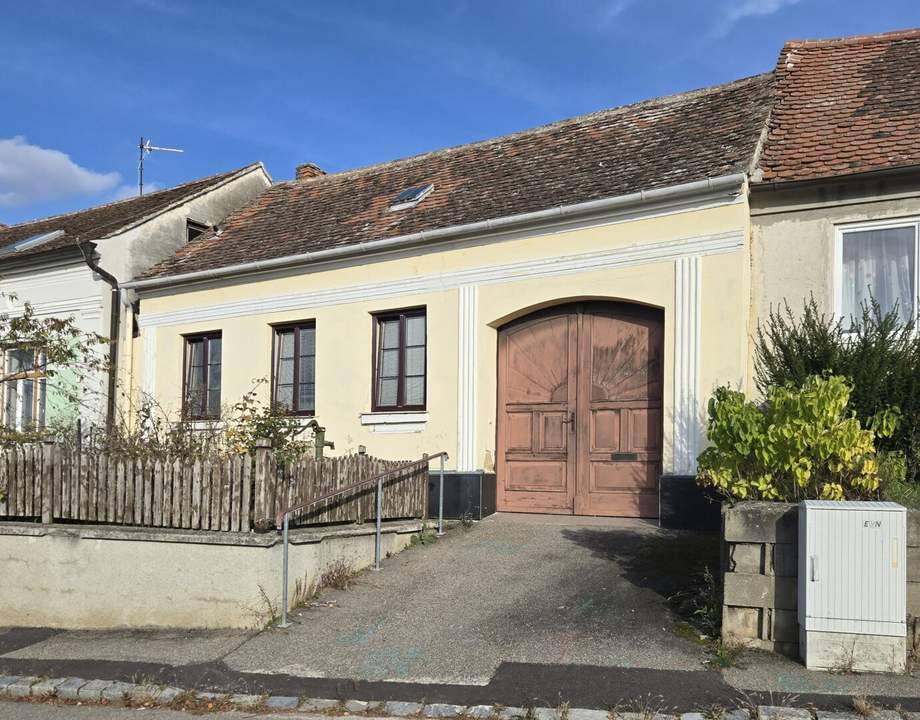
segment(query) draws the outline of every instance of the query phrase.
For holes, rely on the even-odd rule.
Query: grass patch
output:
[[[350,563],[344,560],[338,559],[329,565],[323,572],[320,578],[320,586],[324,588],[332,588],[338,590],[348,590],[352,585],[356,576],[358,574]]]
[[[410,544],[412,546],[420,546],[431,545],[437,543],[439,539],[435,530],[431,527],[425,525],[419,532],[411,537]]]

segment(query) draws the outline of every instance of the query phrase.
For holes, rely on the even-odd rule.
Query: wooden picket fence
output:
[[[255,452],[221,459],[193,461],[127,458],[112,454],[67,448],[48,443],[0,450],[0,520],[39,520],[43,523],[74,522],[237,532],[273,528],[275,515],[285,509],[374,477],[401,465],[402,461],[385,460],[362,454],[287,463],[280,462],[268,447],[257,448]],[[427,509],[428,467],[414,467],[384,482],[383,519],[425,517]],[[359,522],[375,518],[375,488],[363,487],[321,504],[293,520],[294,525]]]

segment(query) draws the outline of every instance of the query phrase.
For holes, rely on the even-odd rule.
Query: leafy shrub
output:
[[[897,409],[883,409],[871,418],[865,427],[847,410],[852,388],[845,378],[811,376],[800,389],[790,385],[771,388],[763,406],[746,400],[743,394],[726,387],[717,388],[708,406],[708,433],[711,444],[699,457],[698,481],[731,498],[794,501],[811,498],[832,499],[859,499],[873,497],[879,489],[879,469],[876,448],[876,438],[891,436],[900,421]]]
[[[863,305],[861,316],[841,321],[821,313],[813,297],[804,303],[802,314],[796,316],[788,306],[772,312],[758,329],[755,347],[755,371],[759,390],[766,395],[770,388],[790,384],[801,388],[812,375],[830,374],[847,377],[852,387],[849,405],[864,426],[881,410],[896,406],[901,410],[902,421],[891,436],[880,438],[879,448],[902,453],[906,463],[907,481],[920,482],[920,341],[914,321],[903,322],[896,308],[885,314],[874,300]]]

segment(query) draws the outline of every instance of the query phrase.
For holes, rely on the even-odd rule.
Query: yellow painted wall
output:
[[[155,396],[164,407],[177,412],[181,395],[182,335],[220,329],[223,335],[223,402],[230,405],[252,386],[253,379],[270,376],[271,324],[314,318],[317,330],[316,387],[317,416],[339,452],[352,451],[363,444],[374,456],[416,458],[423,452],[448,451],[454,467],[458,427],[458,288],[447,287],[418,294],[359,300],[332,306],[311,307],[308,300],[295,309],[272,313],[256,307],[244,315],[208,321],[187,318],[178,323],[145,327],[131,349],[134,389],[143,388],[145,333],[156,333]],[[218,305],[333,288],[389,282],[525,261],[639,246],[730,232],[743,233],[744,247],[722,254],[704,256],[701,261],[701,292],[700,401],[702,409],[713,385],[727,382],[741,386],[745,381],[749,314],[748,210],[744,200],[716,207],[467,246],[449,246],[430,251],[306,271],[302,269],[267,276],[143,293],[140,314],[143,321],[170,322],[169,315]],[[588,269],[575,274],[479,284],[478,294],[476,467],[492,470],[495,452],[497,326],[528,309],[574,299],[623,299],[662,307],[665,311],[666,353],[665,380],[665,470],[669,468],[673,416],[675,263],[671,258],[631,266]],[[359,415],[371,410],[371,312],[420,305],[428,307],[428,421],[422,433],[379,434],[361,425]]]

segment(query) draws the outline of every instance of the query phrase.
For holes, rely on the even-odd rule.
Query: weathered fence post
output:
[[[267,520],[271,527],[274,525],[273,511],[274,507],[275,479],[270,465],[271,443],[269,439],[262,438],[255,441],[255,495],[253,527],[259,529],[263,529]]]
[[[41,498],[41,522],[44,524],[51,524],[53,515],[53,471],[54,449],[54,442],[50,440],[43,441],[42,452]]]

